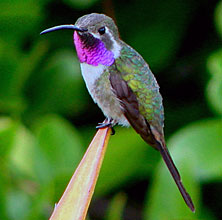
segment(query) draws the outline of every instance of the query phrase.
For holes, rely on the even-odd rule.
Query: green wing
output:
[[[148,65],[140,55],[133,49],[129,45],[124,45],[121,51],[121,55],[115,62],[118,72],[123,80],[127,82],[127,84],[136,96],[138,101],[140,114],[142,114],[149,124],[157,130],[159,134],[163,134],[164,113],[163,112],[162,98],[159,92],[159,87],[155,78]]]
[[[159,92],[159,87],[154,76],[146,63],[140,55],[130,47],[126,45],[121,51],[121,56],[117,59],[116,59],[114,67],[116,71],[111,71],[110,76],[110,82],[114,92],[119,99],[125,116],[133,127],[141,136],[144,140],[159,151],[178,187],[181,194],[189,208],[193,211],[195,210],[192,200],[182,183],[180,175],[167,149],[164,138],[163,129],[163,123],[164,117],[163,113],[162,98]]]

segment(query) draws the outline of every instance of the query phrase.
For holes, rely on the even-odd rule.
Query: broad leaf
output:
[[[200,187],[198,182],[209,181],[217,179],[221,179],[221,175],[222,165],[221,161],[222,153],[222,123],[221,119],[213,119],[209,120],[205,120],[194,123],[179,131],[169,139],[168,145],[177,166],[181,174],[183,182],[187,190],[193,199],[196,209],[196,214],[193,214],[188,208],[184,202],[176,186],[164,164],[161,161],[161,164],[156,171],[156,173],[151,190],[150,190],[148,199],[146,203],[146,219],[152,220],[165,219],[182,219],[186,218],[191,219],[196,219],[200,216],[202,211],[199,203],[200,201]]]

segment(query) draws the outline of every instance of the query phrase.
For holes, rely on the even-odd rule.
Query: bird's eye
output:
[[[98,29],[99,34],[102,35],[105,33],[105,27],[102,27]]]

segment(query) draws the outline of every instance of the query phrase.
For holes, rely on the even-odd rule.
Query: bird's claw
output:
[[[101,123],[98,123],[97,127],[96,125],[96,129],[106,128],[107,127],[111,128],[112,133],[110,134],[113,135],[115,134],[115,131],[113,127],[112,120],[105,119],[105,121]]]

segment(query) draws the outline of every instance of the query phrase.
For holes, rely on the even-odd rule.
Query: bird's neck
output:
[[[79,60],[82,63],[86,63],[90,65],[97,66],[100,64],[107,66],[109,66],[113,64],[115,60],[114,55],[114,54],[111,50],[107,50],[103,42],[100,40],[91,36],[79,35],[75,30],[74,35],[74,42]]]

